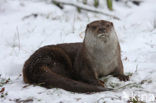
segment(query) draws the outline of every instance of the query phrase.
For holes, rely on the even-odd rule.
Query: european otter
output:
[[[71,43],[54,45],[50,45],[42,47],[35,52],[35,53],[31,55],[29,59],[25,62],[23,70],[23,74],[24,82],[26,83],[40,85],[47,88],[51,88],[53,87],[57,88],[61,88],[69,91],[82,93],[93,92],[107,91],[112,89],[106,88],[105,88],[102,81],[98,80],[99,77],[104,76],[111,74],[117,77],[121,80],[128,81],[129,77],[124,75],[123,72],[123,65],[121,59],[120,52],[120,48],[117,36],[114,29],[113,24],[114,23],[107,21],[101,20],[99,21],[95,21],[87,25],[84,41],[83,43]]]

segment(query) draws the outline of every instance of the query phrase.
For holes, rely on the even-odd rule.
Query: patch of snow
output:
[[[88,12],[82,11],[82,13],[78,13],[74,7],[69,6],[65,6],[64,10],[61,10],[56,6],[42,0],[1,0],[0,3],[0,73],[1,75],[0,80],[3,78],[7,79],[10,78],[9,82],[1,86],[0,90],[3,86],[5,89],[4,93],[8,93],[0,98],[0,103],[14,103],[18,101],[30,100],[30,102],[37,103],[85,103],[126,103],[132,97],[138,96],[140,100],[150,103],[151,101],[155,102],[156,93],[155,89],[156,85],[156,19],[156,11],[155,0],[146,0],[139,6],[135,6],[127,7],[120,3],[114,2],[114,12],[108,11],[106,7],[104,7],[105,3],[101,0],[100,9],[117,16],[122,19],[118,21],[100,14],[96,14]],[[111,92],[111,91],[92,94],[81,94],[73,93],[60,89],[46,89],[38,86],[28,85],[23,82],[22,75],[22,68],[25,61],[32,53],[40,47],[45,45],[61,43],[74,42],[79,42],[83,41],[85,28],[87,24],[95,20],[99,20],[101,19],[108,20],[113,22],[120,42],[122,54],[122,58],[124,66],[124,70],[126,74],[131,74],[130,81],[126,82],[121,82],[116,78],[109,76],[107,78],[106,86],[113,87],[117,90]],[[37,17],[33,16],[33,14],[37,14]],[[0,95],[2,96],[2,92]]]

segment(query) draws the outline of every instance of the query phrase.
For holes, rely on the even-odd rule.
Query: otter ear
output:
[[[113,23],[111,22],[112,27],[113,25]]]
[[[85,34],[86,34],[88,27],[89,29],[89,24],[88,24],[85,30]]]
[[[86,28],[89,28],[89,24],[88,24]]]
[[[85,30],[85,34],[86,34],[88,27],[89,29],[89,24],[88,24]]]

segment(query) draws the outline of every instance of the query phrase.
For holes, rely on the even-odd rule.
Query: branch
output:
[[[62,5],[68,5],[76,7],[89,12],[97,13],[102,14],[106,16],[110,17],[114,19],[120,20],[120,18],[110,14],[108,14],[98,9],[90,7],[86,5],[81,4],[77,4],[73,2],[66,2],[58,0],[53,0],[51,1],[59,4]]]

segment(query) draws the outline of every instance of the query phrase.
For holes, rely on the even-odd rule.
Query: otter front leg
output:
[[[104,82],[100,81],[97,76],[97,77],[96,72],[94,72],[92,68],[88,68],[88,67],[84,68],[81,71],[78,72],[80,73],[80,77],[81,79],[80,79],[82,81],[92,85],[91,85],[102,86],[104,87]],[[85,66],[84,66],[85,67]]]
[[[76,59],[76,62],[74,64],[74,68],[75,72],[73,73],[77,73],[75,75],[75,79],[79,81],[81,81],[85,83],[92,84],[90,85],[103,86],[104,88],[104,83],[102,82],[99,81],[101,80],[98,80],[97,74],[92,67],[89,61],[89,60],[86,59],[84,55],[83,57],[81,53],[81,56],[80,53]]]
[[[112,76],[117,77],[121,80],[119,81],[129,81],[129,76],[127,76],[123,74],[115,74]]]
[[[115,70],[115,71],[111,73],[114,77],[118,77],[120,80],[121,81],[128,81],[129,80],[129,76],[124,75],[123,65],[121,60],[120,59],[119,65]]]

